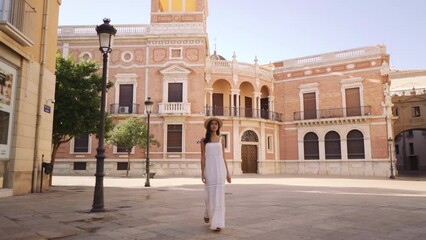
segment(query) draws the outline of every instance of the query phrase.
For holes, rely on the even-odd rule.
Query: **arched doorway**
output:
[[[395,138],[395,143],[396,165],[399,175],[426,175],[426,150],[424,147],[426,144],[426,129],[411,129],[402,132],[398,134]]]
[[[257,134],[253,131],[252,130],[248,130],[243,133],[243,134],[241,138],[242,145],[241,150],[242,164],[241,168],[243,173],[257,173],[257,162],[258,154],[257,152],[258,138]]]

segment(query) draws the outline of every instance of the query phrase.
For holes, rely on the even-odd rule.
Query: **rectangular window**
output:
[[[315,119],[317,118],[316,105],[316,93],[314,92],[312,93],[304,93],[303,96],[304,117],[304,120],[311,119]]]
[[[84,133],[74,139],[74,148],[73,152],[76,153],[88,153],[89,151],[89,135],[88,133]]]
[[[118,113],[121,114],[126,114],[133,113],[133,84],[120,84],[119,87],[119,94]]]
[[[360,96],[360,91],[358,87],[356,88],[349,88],[345,89],[346,107],[346,116],[359,116],[361,115]]]
[[[183,83],[169,83],[168,85],[169,89],[168,94],[168,102],[182,102],[183,100]]]
[[[420,117],[421,113],[420,115],[420,108],[419,106],[416,106],[412,107],[412,117]]]
[[[14,69],[0,61],[0,159],[7,159],[10,157],[12,130],[13,121],[14,106],[16,85],[17,79],[18,74],[16,69]],[[1,0],[0,1],[0,5],[3,4]],[[0,171],[0,178],[2,175],[0,169]]]
[[[269,119],[269,99],[267,98],[261,98],[261,103],[260,101],[261,107],[261,118],[265,119]]]
[[[180,48],[171,48],[170,51],[170,59],[182,59],[182,49]]]
[[[229,133],[221,132],[221,135],[223,140],[225,144],[225,152],[229,152],[230,150],[230,144],[229,135],[230,137]]]
[[[267,149],[268,151],[272,151],[272,136],[268,136],[267,139]]]
[[[85,162],[74,162],[73,165],[73,170],[86,170],[87,168],[87,163]]]
[[[117,162],[117,170],[127,170],[128,166],[128,162]]]
[[[127,149],[125,147],[121,146],[116,146],[116,152],[119,153],[127,153]]]
[[[10,119],[10,113],[6,112],[0,110],[0,144],[7,145],[8,143],[9,129],[10,123],[9,125]]]
[[[182,152],[182,125],[168,125],[167,130],[167,152]]]
[[[409,147],[410,155],[414,155],[414,143],[409,143]]]

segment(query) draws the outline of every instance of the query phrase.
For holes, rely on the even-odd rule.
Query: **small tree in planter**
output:
[[[147,144],[147,126],[146,122],[138,118],[134,117],[131,117],[117,124],[106,136],[106,141],[107,143],[125,148],[128,156],[128,161],[126,175],[127,177],[129,172],[130,166],[130,154],[133,147],[137,146],[141,148],[146,148]],[[158,146],[160,145],[158,141],[154,139],[154,135],[150,134],[150,144],[153,145]]]

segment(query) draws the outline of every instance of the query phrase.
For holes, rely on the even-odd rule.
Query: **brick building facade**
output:
[[[384,46],[371,46],[264,64],[260,64],[256,58],[253,63],[239,62],[235,53],[232,59],[226,60],[215,51],[212,55],[206,29],[207,12],[207,0],[193,0],[174,1],[168,0],[152,0],[151,23],[146,25],[114,25],[118,30],[109,62],[108,80],[114,83],[114,87],[108,91],[106,109],[118,121],[130,116],[135,116],[145,119],[144,102],[149,96],[155,102],[151,119],[151,132],[162,145],[150,149],[150,160],[156,164],[152,168],[160,175],[180,175],[195,176],[199,175],[200,146],[198,142],[204,135],[203,121],[211,115],[220,117],[224,123],[221,133],[226,139],[225,154],[232,174],[256,173],[261,174],[306,174],[329,175],[389,176],[388,136],[392,134],[387,108],[392,103],[386,103],[384,90],[388,80],[386,70],[389,57]],[[63,146],[58,153],[55,168],[55,174],[71,174],[92,175],[95,171],[97,138],[86,135]],[[89,58],[100,62],[101,55],[94,26],[61,26],[58,32],[58,48],[64,57],[71,55],[74,59]],[[115,146],[109,146],[105,166],[107,176],[124,174],[121,166],[127,155]],[[144,171],[145,149],[133,149],[130,174],[141,175]]]

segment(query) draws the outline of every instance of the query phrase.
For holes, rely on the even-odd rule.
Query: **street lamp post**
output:
[[[107,69],[108,55],[112,50],[112,46],[113,38],[117,31],[113,26],[109,24],[110,19],[105,18],[103,24],[96,27],[96,31],[98,35],[99,39],[100,46],[99,50],[102,52],[103,56],[102,83],[100,112],[99,135],[98,134],[99,141],[96,157],[96,181],[95,186],[93,203],[92,207],[91,212],[104,212],[104,195],[103,190],[104,168],[105,150],[104,146],[105,124],[105,114],[106,92],[106,85]]]
[[[389,151],[390,167],[390,179],[395,179],[394,170],[393,164],[392,153],[392,147],[393,141],[391,137],[389,137],[388,140],[389,147]]]
[[[146,158],[146,178],[145,187],[150,187],[150,171],[149,167],[150,163],[149,155],[150,139],[150,114],[152,110],[153,102],[149,96],[146,101],[144,103],[146,108],[147,118],[147,138],[146,143],[147,141]]]

